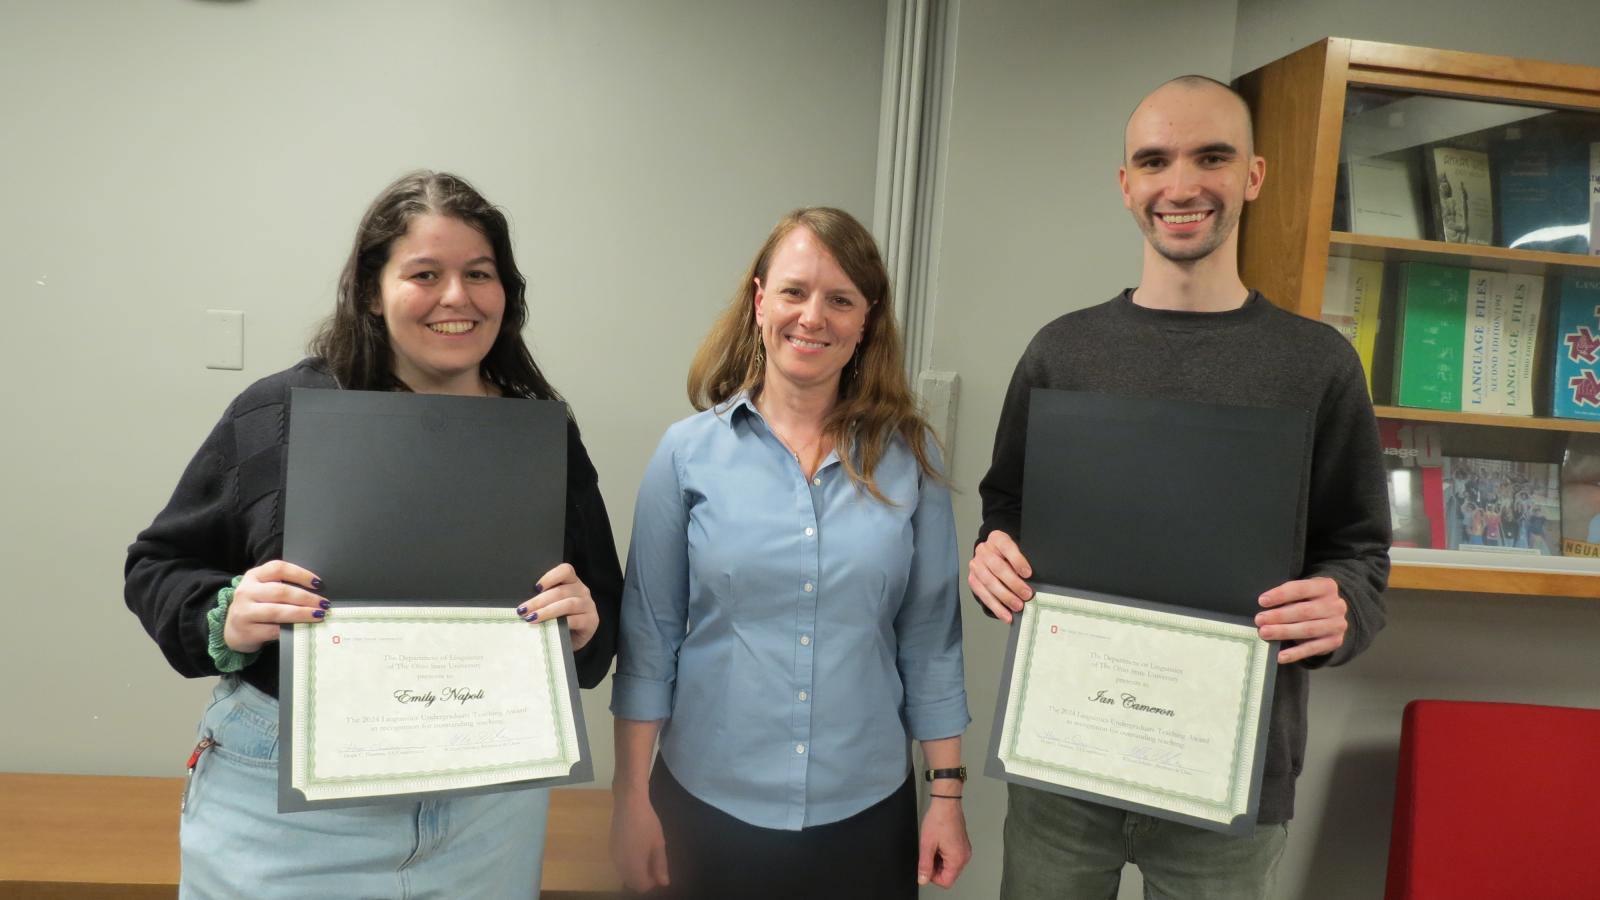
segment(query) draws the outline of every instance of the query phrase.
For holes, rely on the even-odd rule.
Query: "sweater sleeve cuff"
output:
[[[657,681],[633,675],[626,675],[619,672],[613,676],[611,711],[615,717],[638,721],[659,721],[670,717],[674,683]]]
[[[208,633],[208,653],[219,671],[225,673],[240,671],[254,662],[260,655],[260,650],[249,653],[238,653],[225,643],[224,632],[226,617],[237,586],[242,580],[242,576],[235,576],[229,584],[218,591],[215,606],[207,613]]]

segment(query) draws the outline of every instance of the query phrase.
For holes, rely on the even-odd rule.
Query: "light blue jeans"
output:
[[[1135,863],[1144,879],[1146,900],[1269,900],[1278,865],[1286,844],[1287,828],[1284,824],[1257,825],[1252,835],[1236,837],[1010,783],[1008,812],[1004,828],[1004,856],[1000,898],[1013,900],[1115,900],[1124,864]]]
[[[222,679],[198,731],[216,741],[198,760],[180,826],[182,869],[179,897],[183,900],[222,898],[332,898],[412,900],[455,898],[530,900],[538,897],[549,795],[545,790],[520,790],[466,797],[281,814],[276,811],[278,702],[234,677]]]

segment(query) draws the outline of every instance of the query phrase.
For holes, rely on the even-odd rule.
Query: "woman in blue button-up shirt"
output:
[[[968,714],[964,694],[954,521],[936,446],[906,384],[886,272],[870,233],[843,211],[816,207],[792,212],[773,229],[732,302],[698,352],[689,377],[690,399],[701,412],[670,427],[647,468],[638,498],[627,572],[612,710],[617,718],[614,849],[624,879],[637,890],[668,883],[682,897],[915,897],[918,883],[952,884],[970,855],[956,778],[934,780],[918,841],[909,739],[920,740],[930,769],[956,769]],[[661,756],[650,770],[658,732]]]

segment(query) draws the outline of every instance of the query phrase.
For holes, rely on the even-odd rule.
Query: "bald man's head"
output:
[[[1186,74],[1168,80],[1145,96],[1130,114],[1127,125],[1131,125],[1134,116],[1160,94],[1171,91],[1186,92],[1220,92],[1230,99],[1233,107],[1242,117],[1243,127],[1242,131],[1246,139],[1245,147],[1241,148],[1246,155],[1253,155],[1253,115],[1245,99],[1235,90],[1221,81],[1200,74]],[[1125,124],[1124,161],[1128,158],[1128,128]]]

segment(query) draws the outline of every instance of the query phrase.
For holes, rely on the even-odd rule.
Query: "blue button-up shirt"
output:
[[[888,505],[855,487],[833,453],[810,479],[749,401],[741,396],[725,407],[702,412],[670,427],[649,464],[639,491],[626,576],[612,711],[620,718],[663,721],[660,750],[673,775],[699,799],[753,825],[791,830],[845,819],[885,798],[904,782],[910,763],[909,739],[930,740],[960,735],[969,721],[964,688],[957,576],[957,547],[949,490],[922,475],[909,448],[896,438],[874,472]]]

